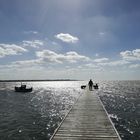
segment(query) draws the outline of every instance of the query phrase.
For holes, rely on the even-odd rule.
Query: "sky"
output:
[[[140,0],[0,0],[0,80],[43,79],[71,79],[86,80],[91,78],[97,80],[140,80],[140,5]]]

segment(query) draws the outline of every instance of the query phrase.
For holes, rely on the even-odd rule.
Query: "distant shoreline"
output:
[[[49,80],[51,79],[47,79],[45,80],[0,80],[0,82],[36,82],[41,81],[39,82],[44,81],[79,81],[81,80],[69,79],[57,79]]]

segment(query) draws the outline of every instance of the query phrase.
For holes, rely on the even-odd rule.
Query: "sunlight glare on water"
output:
[[[38,82],[23,82],[29,87],[33,87],[33,91],[30,93],[18,93],[14,91],[14,86],[20,86],[21,82],[1,82],[0,85],[0,140],[16,140],[20,139],[25,140],[49,140],[54,131],[58,126],[61,121],[70,108],[81,94],[85,91],[81,89],[79,86],[87,84],[87,81],[46,81]],[[117,129],[121,136],[122,140],[129,140],[127,139],[136,140],[140,139],[139,131],[140,133],[140,123],[139,119],[140,117],[139,113],[140,107],[140,81],[103,81],[99,83],[99,89],[93,92],[99,95],[108,112],[110,117],[113,121]]]

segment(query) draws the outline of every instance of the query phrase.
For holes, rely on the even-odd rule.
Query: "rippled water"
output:
[[[105,107],[110,115],[110,116],[114,123],[122,139],[123,140],[140,140],[140,81],[114,81],[106,82],[107,81],[103,82],[102,81],[100,89],[98,92],[102,100]]]
[[[6,82],[0,83],[0,140],[45,140],[49,139],[63,118],[66,113],[70,108],[76,100],[80,94],[84,91],[80,89],[80,85],[88,83],[84,81],[59,81],[55,82],[54,80],[50,82],[26,82],[28,86],[33,86],[34,90],[30,93],[18,93],[14,92],[14,86],[20,84],[20,83],[9,82],[9,83]],[[100,89],[96,92],[101,98],[105,106],[121,136],[123,140],[139,140],[140,138],[140,81],[103,81],[105,82],[99,82]]]
[[[71,106],[75,101],[81,92],[80,86],[81,82],[66,82],[62,81],[64,82],[26,82],[28,86],[33,86],[33,92],[29,93],[20,93],[14,92],[14,87],[15,85],[19,85],[21,83],[11,83],[13,82],[5,83],[0,83],[0,140],[22,140],[44,140],[49,139],[58,125],[61,121],[64,116]]]

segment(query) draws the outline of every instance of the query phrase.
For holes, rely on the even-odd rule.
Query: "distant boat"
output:
[[[33,90],[32,86],[31,88],[26,88],[26,85],[22,85],[22,83],[20,87],[15,86],[15,92],[23,92],[23,93],[27,92],[31,92]]]

